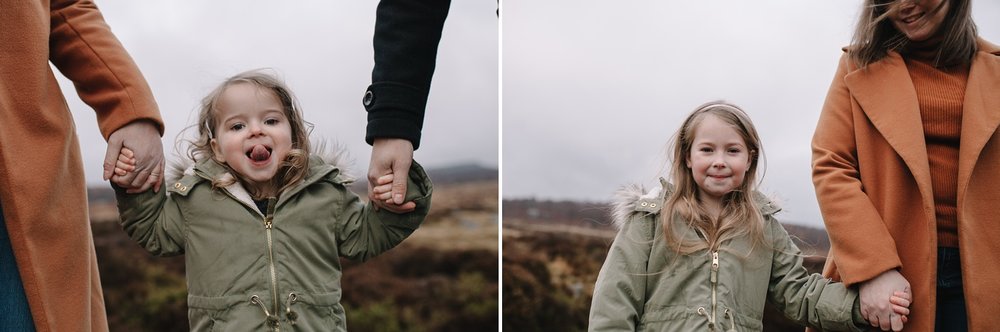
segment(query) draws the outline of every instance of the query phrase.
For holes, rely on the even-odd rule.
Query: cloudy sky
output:
[[[810,142],[828,88],[841,53],[840,48],[848,43],[861,1],[820,1],[816,2],[716,0],[710,1],[654,1],[506,0],[504,6],[502,43],[503,141],[503,197],[607,201],[615,189],[626,183],[654,184],[664,169],[666,143],[692,108],[710,100],[724,99],[745,107],[761,133],[768,167],[761,189],[783,201],[785,221],[822,227],[811,179]],[[975,0],[973,12],[982,37],[1000,43],[1000,2]]]
[[[370,80],[373,63],[372,39],[377,1],[157,1],[97,0],[98,5],[112,29],[138,64],[149,83],[157,100],[167,128],[163,141],[170,160],[178,133],[196,119],[197,102],[226,77],[254,68],[272,68],[283,77],[301,102],[306,120],[315,124],[314,136],[338,142],[346,147],[355,161],[352,174],[363,175],[367,169],[370,147],[363,141],[367,116],[360,100]],[[463,163],[474,163],[487,167],[498,168],[498,22],[495,1],[454,1],[444,28],[420,147],[414,158],[430,168]],[[97,128],[94,112],[77,98],[70,82],[60,77],[60,82],[75,118],[89,185],[102,185],[101,171],[106,145]]]

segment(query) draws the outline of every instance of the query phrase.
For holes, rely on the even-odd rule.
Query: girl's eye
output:
[[[698,150],[701,152],[711,152],[713,151],[712,148],[707,147],[703,147]]]
[[[279,120],[274,118],[270,118],[268,119],[267,119],[263,122],[267,125],[275,125],[279,123]]]
[[[734,153],[732,154],[740,153],[741,151],[741,149],[737,148],[730,148],[729,151],[729,153]]]
[[[240,130],[244,128],[245,126],[245,125],[241,123],[237,123],[230,126],[230,129],[235,131],[236,130]]]

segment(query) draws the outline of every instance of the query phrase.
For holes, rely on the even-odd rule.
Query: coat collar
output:
[[[889,52],[886,57],[868,65],[862,69],[857,69],[847,74],[844,82],[862,110],[874,126],[901,158],[915,178],[921,193],[929,198],[931,181],[926,147],[917,95],[902,57],[896,52]]]
[[[307,175],[302,182],[282,193],[277,203],[278,206],[304,188],[323,179],[346,186],[353,182],[354,178],[345,172],[344,165],[350,163],[350,158],[344,148],[337,144],[328,144],[325,140],[314,146],[308,165],[309,169]],[[211,182],[215,179],[224,179],[233,177],[227,168],[211,158],[205,158],[196,162],[186,159],[171,163],[168,186],[169,193],[173,194],[186,195],[199,182]],[[243,203],[252,209],[263,214],[254,203],[248,191],[237,181],[221,189],[229,193],[233,198]]]
[[[326,162],[320,157],[310,156],[308,175],[297,185],[288,189],[281,194],[275,206],[279,206],[304,188],[318,181],[331,174],[332,181],[345,184],[351,183],[351,179],[341,172],[339,168]],[[193,187],[194,182],[206,181],[210,182],[215,179],[230,181],[234,176],[223,166],[211,158],[196,163],[193,169],[194,176],[186,177],[191,184],[186,186],[180,186],[185,189]],[[264,217],[264,211],[260,211],[249,193],[238,180],[222,188],[233,198],[255,211]]]
[[[845,83],[867,117],[909,168],[924,196],[931,197],[931,183],[927,152],[916,92],[902,57],[896,52],[890,52],[886,57],[861,69],[856,69],[845,76]],[[958,181],[959,196],[968,185],[973,167],[983,148],[1000,124],[1000,95],[994,93],[1000,86],[1000,48],[981,39],[977,42],[979,50],[973,57],[968,78],[963,109]]]

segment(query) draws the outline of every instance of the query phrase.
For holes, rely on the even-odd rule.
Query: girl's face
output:
[[[889,17],[894,27],[912,41],[923,41],[933,36],[940,28],[949,9],[949,5],[948,0],[899,0],[892,5],[897,7],[896,12]]]
[[[744,180],[745,174],[749,167],[750,153],[746,144],[741,135],[729,124],[711,114],[706,114],[694,131],[693,141],[686,163],[691,172],[695,182],[700,189],[698,193],[701,202],[720,203],[724,195],[740,187]]]
[[[217,101],[216,117],[218,125],[215,129],[216,137],[210,142],[216,160],[227,164],[244,178],[260,188],[266,188],[278,170],[292,148],[292,133],[290,123],[278,98],[272,91],[247,83],[237,83],[226,88]]]

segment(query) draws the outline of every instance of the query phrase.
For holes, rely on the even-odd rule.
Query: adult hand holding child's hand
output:
[[[115,183],[126,189],[128,193],[136,193],[146,191],[151,187],[158,191],[162,182],[164,164],[164,160],[159,132],[157,128],[152,122],[139,120],[128,124],[118,129],[109,136],[108,146],[103,166],[104,170],[103,179],[107,180],[111,179],[119,159],[119,155],[123,147],[134,152],[134,169],[121,176]],[[128,186],[120,184],[129,184]]]
[[[906,294],[905,305],[909,305],[910,297],[910,284],[899,272],[894,269],[887,271],[872,279],[861,283],[859,288],[862,315],[867,318],[872,327],[877,327],[884,331],[900,331],[906,319],[903,315],[894,312],[894,305],[890,299],[895,295]]]

